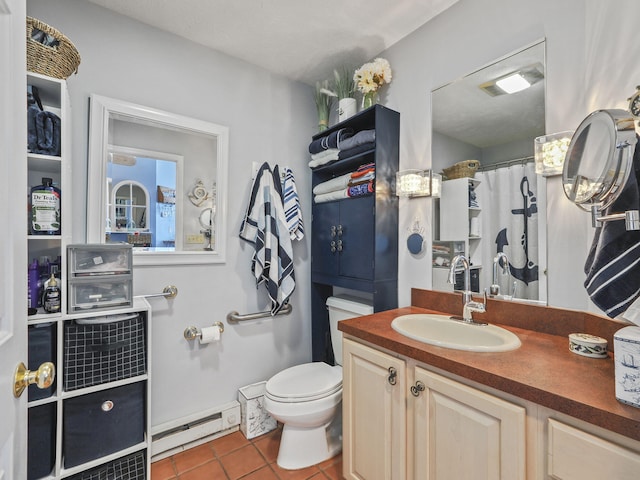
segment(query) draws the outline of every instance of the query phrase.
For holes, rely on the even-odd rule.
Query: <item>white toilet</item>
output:
[[[342,447],[342,414],[341,410],[342,390],[342,335],[338,328],[338,321],[373,313],[373,308],[366,299],[343,295],[328,298],[326,303],[329,311],[330,330],[336,366],[331,366],[323,362],[315,362],[294,366],[279,372],[266,382],[265,408],[271,416],[284,425],[277,460],[277,464],[284,469],[301,469],[321,462],[339,453]]]

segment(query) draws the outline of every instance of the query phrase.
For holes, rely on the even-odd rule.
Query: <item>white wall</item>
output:
[[[311,360],[309,268],[309,237],[293,246],[297,285],[292,301],[293,314],[246,325],[226,326],[226,314],[233,310],[245,313],[268,309],[269,303],[262,287],[257,291],[250,268],[251,247],[237,237],[249,194],[252,161],[292,166],[300,192],[310,192],[310,174],[307,165],[307,147],[317,123],[311,87],[267,73],[262,69],[179,38],[80,0],[28,0],[28,14],[56,27],[72,40],[83,58],[78,74],[68,78],[73,114],[73,241],[84,242],[87,163],[88,99],[91,92],[229,126],[230,131],[227,260],[225,265],[202,265],[175,267],[137,267],[133,278],[135,294],[159,293],[165,285],[174,284],[179,288],[179,296],[172,301],[153,299],[153,349],[154,371],[152,421],[154,425],[222,404],[237,398],[237,387],[266,379],[282,368]],[[226,327],[220,344],[201,347],[183,340],[183,331],[188,325],[205,326],[222,320]],[[303,196],[301,200],[305,218],[310,229],[310,201]]]
[[[640,76],[640,64],[631,59],[639,58],[640,47],[634,26],[640,14],[640,4],[633,0],[623,0],[613,5],[595,0],[461,0],[448,10],[381,54],[390,61],[393,71],[393,80],[384,95],[386,105],[401,112],[400,168],[428,168],[431,164],[431,118],[430,91],[520,49],[546,38],[546,127],[548,132],[574,130],[587,114],[598,108],[626,108],[626,98],[633,92]],[[547,203],[549,254],[548,258],[549,304],[556,306],[586,310],[591,307],[582,285],[584,278],[583,265],[593,234],[587,215],[564,198],[560,177],[551,177],[547,183],[548,194]],[[399,304],[407,306],[411,287],[431,287],[431,270],[429,254],[413,257],[404,247],[409,228],[418,217],[430,236],[432,200],[427,198],[402,199],[400,205]]]

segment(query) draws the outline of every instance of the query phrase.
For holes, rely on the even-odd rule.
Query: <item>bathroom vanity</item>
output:
[[[523,344],[518,349],[499,353],[479,353],[437,347],[405,337],[391,328],[391,321],[400,315],[431,312],[460,313],[462,306],[459,294],[412,289],[412,306],[342,321],[338,327],[344,333],[343,390],[343,473],[346,479],[439,479],[462,478],[487,479],[578,479],[597,478],[634,479],[640,470],[640,409],[622,404],[615,399],[613,358],[597,359],[577,355],[569,351],[568,333],[590,332],[608,340],[611,350],[613,333],[625,325],[587,313],[489,299],[486,314],[473,314],[478,319],[501,325],[518,336]]]

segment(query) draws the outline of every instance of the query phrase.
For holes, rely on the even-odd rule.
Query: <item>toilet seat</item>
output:
[[[267,382],[265,395],[274,401],[286,403],[295,403],[315,400],[329,396],[342,389],[342,368],[338,366],[331,366],[323,362],[313,362],[288,368],[271,377]]]

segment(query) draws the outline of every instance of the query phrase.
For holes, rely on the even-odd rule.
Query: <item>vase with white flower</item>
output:
[[[362,105],[363,110],[368,108],[378,102],[378,90],[385,84],[390,83],[392,78],[392,74],[389,62],[385,59],[381,58],[377,58],[372,62],[366,63],[356,70],[353,77],[356,87],[363,94]]]

